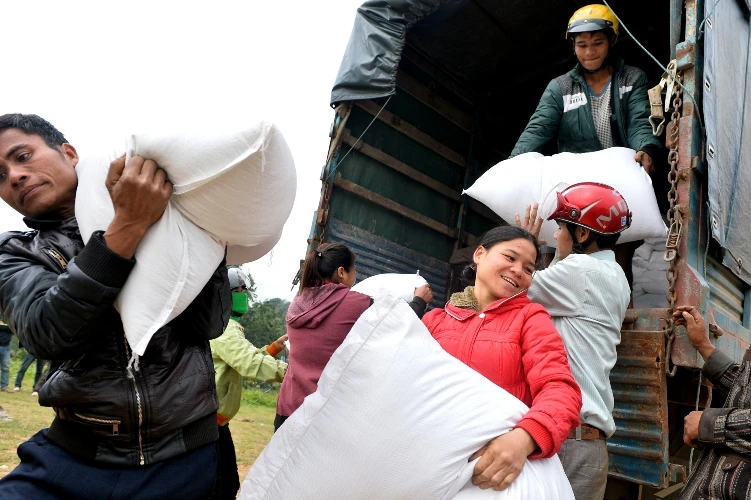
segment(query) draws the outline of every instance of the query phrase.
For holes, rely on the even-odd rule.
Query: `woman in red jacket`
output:
[[[484,489],[502,490],[508,487],[520,473],[527,459],[550,457],[557,452],[571,429],[579,424],[579,413],[582,405],[581,392],[570,371],[563,342],[543,306],[531,303],[526,294],[539,260],[538,241],[532,234],[517,226],[503,226],[487,232],[474,254],[474,265],[467,269],[467,281],[476,283],[459,293],[453,294],[445,309],[434,309],[424,316],[423,321],[433,336],[446,351],[512,394],[531,408],[512,431],[494,439],[470,459],[481,457],[475,466],[473,483]]]

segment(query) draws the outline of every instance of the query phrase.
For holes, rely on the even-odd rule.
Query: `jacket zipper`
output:
[[[138,420],[138,433],[139,451],[140,465],[144,465],[145,461],[143,451],[142,429],[143,419],[143,414],[141,401],[135,376],[135,371],[132,372],[130,378],[133,384],[133,388],[134,388],[137,406]],[[122,337],[125,345],[126,359],[129,360],[132,355],[125,336]]]
[[[87,421],[95,423],[103,424],[112,425],[112,435],[119,435],[119,426],[122,420],[110,419],[104,419],[86,416],[78,413],[73,414],[78,418]]]
[[[67,269],[68,262],[61,254],[54,250],[50,248],[44,248],[44,252],[52,258],[60,267],[63,272]]]

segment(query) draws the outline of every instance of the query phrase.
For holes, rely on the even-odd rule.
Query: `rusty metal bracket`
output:
[[[682,484],[686,482],[687,478],[687,470],[685,465],[677,464],[673,463],[669,463],[668,475],[670,482]]]
[[[682,233],[683,224],[681,218],[677,218],[672,223],[667,237],[666,248],[664,255],[664,260],[670,262],[676,258],[678,253],[678,247]]]
[[[675,90],[676,68],[677,65],[676,60],[672,60],[666,68],[668,70],[663,75],[658,85],[648,90],[648,94],[651,110],[649,121],[652,127],[653,135],[657,136],[661,135],[664,130],[666,121],[664,113],[669,111],[672,98]],[[664,112],[663,112],[662,93],[665,93],[665,97]]]
[[[695,44],[691,42],[683,42],[678,45],[676,52],[677,71],[681,71],[693,68],[695,64],[696,48]]]

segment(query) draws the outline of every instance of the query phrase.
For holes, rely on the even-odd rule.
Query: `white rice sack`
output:
[[[642,292],[638,293],[635,288],[633,295],[633,306],[638,309],[659,308],[668,308],[668,302],[665,294],[647,294]]]
[[[397,296],[404,299],[409,302],[413,299],[415,289],[428,283],[422,276],[414,274],[385,273],[367,278],[353,286],[351,290],[376,298],[389,294]]]
[[[553,191],[580,182],[599,182],[613,187],[623,195],[633,213],[633,221],[631,227],[622,233],[619,242],[623,243],[653,237],[666,237],[667,229],[659,212],[650,177],[634,159],[635,151],[625,148],[610,148],[605,150],[583,154],[563,153],[551,156],[543,156],[536,153],[527,153],[499,163],[487,171],[464,193],[483,203],[507,222],[513,223],[515,214],[523,215],[527,205],[537,203],[547,207],[552,204],[555,197]],[[546,221],[539,236],[552,246],[556,245],[553,235],[557,227],[555,221]]]
[[[137,263],[114,304],[121,316],[127,339],[135,353],[142,355],[154,333],[185,310],[203,288],[224,257],[226,247],[228,264],[240,264],[260,258],[276,244],[291,210],[296,190],[296,175],[292,156],[280,132],[271,123],[259,122],[242,131],[220,135],[215,134],[173,135],[139,134],[128,137],[127,156],[139,155],[155,161],[163,168],[174,185],[174,192],[161,219],[149,229],[136,251]],[[117,155],[82,159],[77,166],[78,184],[75,214],[85,243],[96,230],[106,230],[114,215],[111,199],[104,182],[111,162]]]
[[[138,155],[153,160],[166,171],[174,187],[174,203],[186,217],[221,241],[231,245],[250,247],[268,242],[273,237],[278,236],[291,211],[296,191],[296,174],[292,155],[280,131],[272,123],[261,121],[240,132],[169,135],[147,134],[131,135],[128,141],[128,155]]]
[[[469,484],[474,464],[467,462],[470,456],[493,438],[512,429],[529,409],[520,401],[444,351],[401,298],[392,295],[380,297],[359,319],[324,369],[316,392],[306,398],[302,406],[292,414],[274,435],[252,467],[243,483],[239,498],[243,500],[325,500],[354,499],[383,500],[495,499],[499,500],[558,499],[574,500],[573,494],[558,457],[527,461],[521,474],[507,490],[501,492],[483,491]]]
[[[666,272],[670,264],[664,260],[665,238],[658,239],[647,239],[644,244],[635,250],[632,262],[634,293],[635,305],[637,296],[649,295],[654,297],[641,298],[639,302],[648,305],[644,307],[663,307],[663,298],[667,295],[668,283]]]

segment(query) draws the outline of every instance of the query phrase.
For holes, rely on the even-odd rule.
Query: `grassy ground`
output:
[[[19,462],[16,452],[17,446],[43,428],[48,427],[55,415],[52,409],[38,406],[36,397],[31,395],[35,367],[34,363],[26,373],[21,392],[9,393],[0,392],[0,404],[9,418],[0,418],[0,478],[10,472]],[[245,389],[243,396],[243,405],[235,418],[231,421],[231,429],[236,451],[241,482],[253,463],[273,434],[273,422],[275,414],[276,392],[266,393],[257,389]],[[11,369],[11,388],[21,361],[14,357]]]

